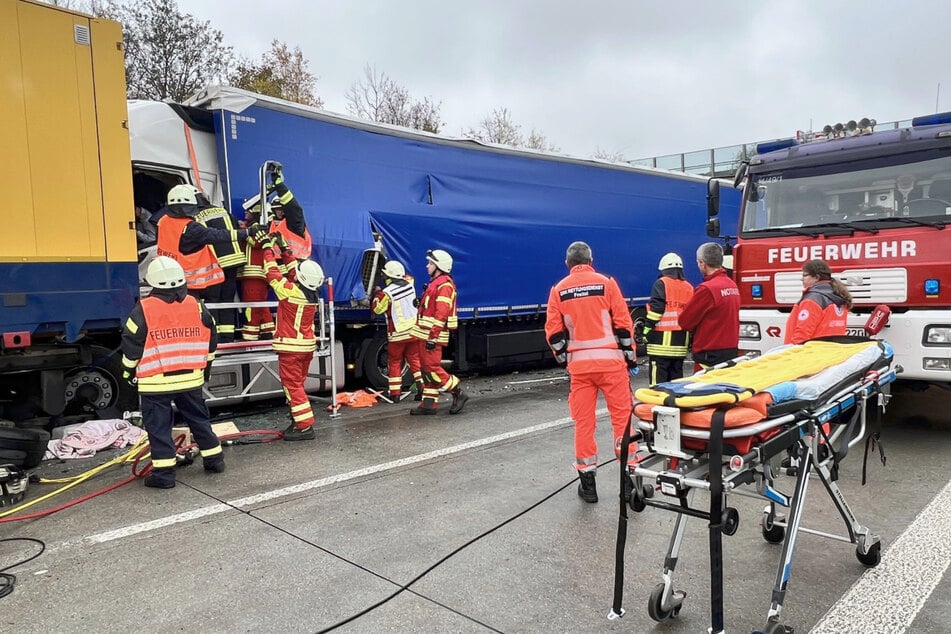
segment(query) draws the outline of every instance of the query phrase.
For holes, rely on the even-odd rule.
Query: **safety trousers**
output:
[[[609,411],[613,432],[615,453],[620,456],[620,446],[626,426],[631,422],[633,402],[629,375],[624,365],[618,368],[592,372],[572,373],[570,377],[571,385],[568,401],[570,414],[575,423],[575,433],[574,437],[576,461],[575,465],[578,471],[594,471],[598,463],[598,451],[595,437],[597,396],[599,391],[603,394]]]
[[[311,427],[315,420],[313,411],[307,394],[304,388],[314,352],[288,352],[278,351],[279,374],[290,409],[291,417],[296,428],[303,429]]]
[[[242,329],[242,340],[258,340],[261,334],[273,334],[275,327],[274,318],[269,308],[263,307],[245,308],[244,322]],[[262,278],[241,278],[240,283],[240,294],[243,302],[267,302],[269,287],[266,280]]]
[[[441,365],[442,355],[444,346],[438,345],[432,350],[426,350],[424,341],[419,340],[419,351],[423,385],[423,396],[421,407],[425,409],[436,409],[439,391],[451,391],[459,385],[460,381],[457,377],[445,371]]]
[[[155,469],[174,467],[176,463],[176,448],[172,435],[174,416],[172,404],[177,408],[192,434],[203,458],[208,458],[222,453],[220,442],[211,427],[208,410],[200,387],[185,392],[169,393],[140,393],[142,419],[149,439],[152,464]]]
[[[683,378],[684,357],[671,357],[649,356],[649,381],[650,385],[671,381],[676,379]]]
[[[412,373],[414,381],[420,382],[422,379],[420,353],[420,340],[413,338],[396,341],[390,340],[387,344],[388,384],[389,396],[398,398],[401,394],[403,365],[404,361],[409,367]]]
[[[216,321],[219,344],[233,341],[236,334],[237,312],[235,308],[222,308],[213,310],[213,315]],[[221,303],[234,303],[237,290],[237,277],[238,267],[223,268],[225,279],[218,287],[217,297],[213,301]]]

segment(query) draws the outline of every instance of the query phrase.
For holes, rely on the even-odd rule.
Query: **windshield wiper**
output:
[[[946,223],[941,221],[926,221],[914,218],[902,217],[892,217],[887,220],[918,226],[932,227],[940,230],[945,228]]]
[[[848,222],[844,221],[840,222],[831,222],[814,225],[810,225],[810,227],[820,229],[827,228],[831,229],[840,228],[850,229],[854,231],[863,231],[873,235],[879,233],[879,229],[859,223],[862,222],[870,222],[867,220],[856,222]],[[826,234],[826,231],[820,231],[820,233]]]

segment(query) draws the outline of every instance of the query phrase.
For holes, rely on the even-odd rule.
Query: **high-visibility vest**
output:
[[[647,352],[649,356],[664,357],[685,357],[688,351],[689,341],[689,334],[681,329],[678,322],[680,314],[687,303],[693,295],[693,286],[685,280],[667,277],[661,277],[664,286],[665,306],[664,312],[659,318],[655,326],[647,336]],[[648,319],[653,316],[649,312]]]
[[[289,256],[295,259],[310,259],[312,251],[312,240],[308,229],[305,226],[304,236],[300,236],[293,232],[286,224],[286,219],[272,221],[269,230],[270,233],[278,233],[283,237]]]
[[[232,237],[229,241],[216,242],[211,247],[221,268],[231,268],[244,265],[246,260],[245,255],[236,237]],[[196,221],[208,227],[234,232],[235,228],[231,214],[225,209],[221,207],[210,207],[199,212],[195,218]]]
[[[136,367],[139,391],[145,393],[178,392],[202,387],[204,380],[203,371],[209,359],[210,329],[202,323],[201,306],[193,296],[186,296],[183,301],[170,303],[155,297],[147,297],[141,300],[142,309],[148,333],[146,337],[142,356]]]
[[[183,268],[188,289],[203,289],[224,282],[224,274],[211,247],[206,245],[196,252],[191,254],[183,254],[179,249],[180,240],[188,224],[194,220],[187,217],[180,218],[167,215],[161,218],[158,225],[157,255],[164,255],[175,259]]]

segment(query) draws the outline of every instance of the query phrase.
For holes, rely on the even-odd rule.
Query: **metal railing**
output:
[[[758,141],[735,145],[639,159],[629,161],[631,165],[650,167],[699,175],[723,178],[732,177],[741,162],[754,156],[756,145],[765,141]],[[912,119],[878,123],[874,126],[878,130],[910,127]]]

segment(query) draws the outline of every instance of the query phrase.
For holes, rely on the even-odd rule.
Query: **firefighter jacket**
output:
[[[232,216],[227,210],[221,207],[208,207],[200,211],[194,219],[206,227],[227,231],[230,235],[229,239],[223,240],[216,240],[211,246],[220,266],[225,269],[239,267],[245,264],[245,255],[238,239],[238,233],[235,228]]]
[[[122,364],[127,369],[134,369],[138,380],[138,390],[142,393],[176,393],[201,388],[204,383],[203,370],[213,359],[217,344],[217,337],[214,319],[203,303],[186,293],[182,287],[174,290],[156,289],[133,308],[123,327],[121,348],[123,352]]]
[[[419,302],[417,322],[411,330],[412,336],[418,339],[435,341],[440,345],[447,345],[449,340],[449,332],[458,328],[457,307],[457,290],[454,281],[450,275],[437,270],[437,274],[432,278]]]
[[[678,322],[680,314],[693,294],[693,286],[685,280],[663,275],[654,282],[647,308],[646,320],[649,330],[646,335],[648,355],[654,357],[685,358],[687,354],[689,345],[689,333],[681,328]]]
[[[784,344],[798,344],[814,338],[846,335],[848,311],[845,306],[845,300],[834,293],[831,284],[827,281],[818,281],[805,290],[800,300],[791,312],[786,322]]]
[[[264,251],[265,268],[268,284],[274,292],[278,302],[276,325],[272,347],[277,352],[313,352],[316,348],[316,338],[314,329],[317,305],[320,299],[318,291],[312,291],[289,279],[282,275],[272,250],[268,249]]]
[[[695,358],[698,353],[717,350],[737,350],[739,341],[739,317],[740,301],[738,287],[721,267],[706,277],[697,287],[681,313],[678,322],[683,330],[692,332],[692,348]]]
[[[202,289],[222,283],[225,279],[224,274],[210,246],[212,239],[194,249],[189,249],[183,244],[186,232],[193,226],[208,230],[191,218],[165,215],[158,222],[157,254],[174,258],[183,268],[188,289]]]
[[[567,366],[571,374],[627,368],[618,340],[618,331],[626,331],[627,337],[631,336],[633,325],[628,307],[614,278],[596,272],[590,265],[581,264],[572,267],[568,275],[552,288],[549,294],[545,330],[547,339],[557,353],[557,346],[563,341],[567,340]]]
[[[413,278],[407,274],[403,279],[386,279],[387,285],[375,293],[371,303],[371,309],[373,313],[378,315],[385,314],[387,319],[387,333],[389,341],[400,341],[412,339],[411,331],[415,325],[417,320],[416,295]]]
[[[255,241],[252,235],[248,235],[245,245],[245,253],[244,251],[245,263],[239,270],[238,277],[242,279],[258,279],[265,280],[266,278],[264,267],[264,247]]]

